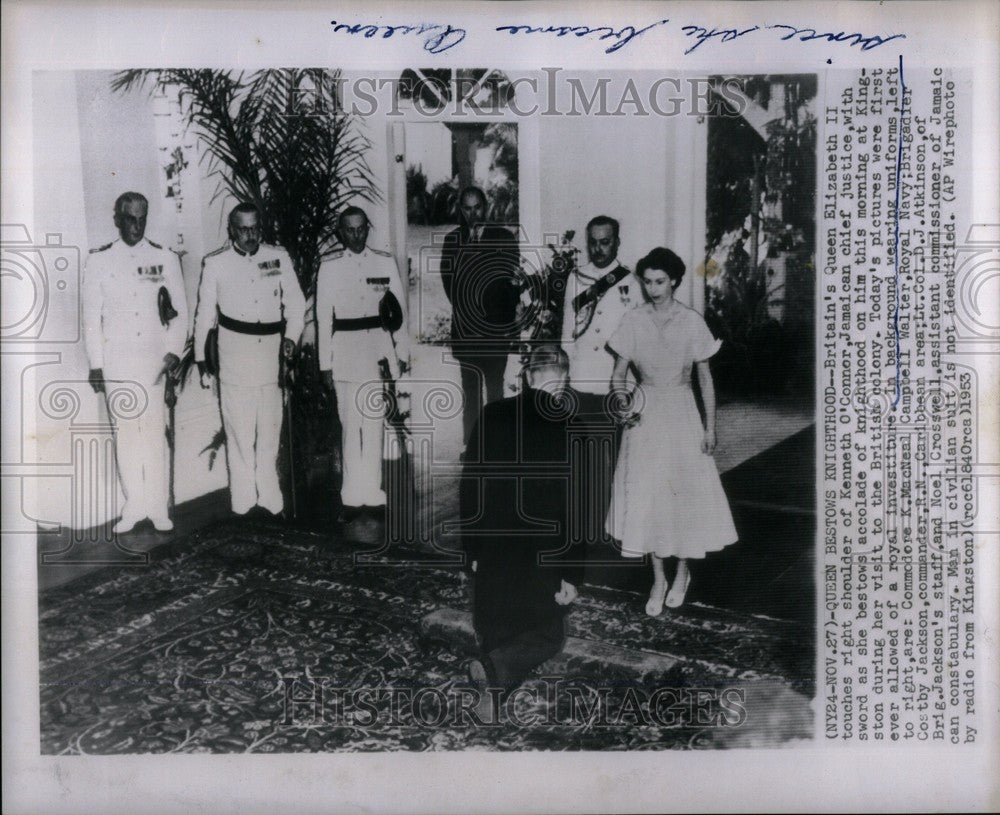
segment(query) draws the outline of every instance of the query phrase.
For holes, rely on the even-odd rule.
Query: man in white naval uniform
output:
[[[324,384],[335,391],[342,431],[343,484],[341,494],[346,521],[364,507],[383,507],[386,503],[386,494],[381,485],[383,438],[383,418],[369,406],[372,400],[365,399],[365,391],[379,385],[379,360],[387,359],[391,376],[395,379],[408,368],[409,344],[404,307],[405,297],[396,263],[389,253],[368,247],[369,222],[366,213],[358,207],[349,207],[340,214],[338,234],[345,249],[321,263],[317,279],[316,306],[318,356]],[[387,310],[395,313],[395,319],[387,319]]]
[[[114,219],[120,238],[89,253],[83,281],[83,311],[85,344],[91,370],[88,380],[96,393],[105,393],[115,430],[118,472],[126,502],[114,532],[125,533],[147,517],[159,532],[174,528],[168,514],[169,484],[164,393],[165,377],[176,368],[187,337],[188,313],[178,255],[145,238],[148,200],[139,193],[125,192],[115,202]],[[121,389],[135,396],[135,416],[122,408],[128,400],[114,394]]]
[[[211,329],[217,326],[221,414],[225,431],[232,510],[242,516],[258,505],[275,516],[284,510],[277,469],[283,402],[279,380],[280,358],[291,361],[304,326],[305,301],[289,255],[281,248],[261,243],[260,214],[255,204],[238,204],[229,214],[228,231],[231,243],[204,257],[194,329],[195,356],[203,387],[210,388],[211,380],[205,361],[205,343]]]
[[[617,452],[617,438],[608,438],[609,414],[607,402],[615,357],[606,345],[626,312],[642,302],[639,287],[630,270],[620,264],[617,257],[620,244],[620,226],[617,220],[604,214],[591,219],[586,228],[587,263],[576,270],[566,281],[561,339],[570,361],[570,385],[578,392],[580,400],[579,414],[586,426],[588,416],[592,417],[594,436],[588,440],[587,455],[595,457],[586,471],[594,473],[589,496],[580,502],[586,516],[583,520],[585,534],[592,540],[604,537],[604,521],[610,500],[610,489]]]
[[[614,356],[605,346],[626,312],[641,302],[638,286],[630,271],[618,262],[617,255],[620,244],[618,220],[602,215],[591,219],[586,228],[587,251],[589,262],[576,270],[567,280],[563,312],[562,343],[569,356],[571,385],[575,390],[603,398],[609,393]]]

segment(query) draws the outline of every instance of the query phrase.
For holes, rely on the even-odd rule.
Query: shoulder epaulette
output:
[[[338,260],[344,256],[345,250],[335,250],[321,259],[321,262],[325,262],[331,260]]]
[[[204,256],[202,263],[203,263],[210,258],[223,253],[230,248],[230,244],[227,243],[210,252]]]
[[[110,249],[113,244],[113,241],[102,246],[95,248],[90,249],[89,252],[91,254],[102,252]]]
[[[369,247],[369,250],[373,252],[374,254],[385,257],[392,257],[392,254],[390,252],[382,250],[375,248]]]
[[[154,248],[159,249],[163,249],[163,246],[147,238],[147,242]]]

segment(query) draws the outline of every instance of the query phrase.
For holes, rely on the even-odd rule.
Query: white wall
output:
[[[427,188],[429,192],[440,181],[450,181],[452,177],[452,140],[451,131],[441,122],[408,122],[405,128],[406,153],[413,158],[407,158],[407,165],[414,163],[418,165],[427,178]]]
[[[35,223],[40,231],[62,233],[65,243],[80,247],[81,275],[89,250],[118,238],[113,222],[113,202],[123,190],[143,192],[150,202],[146,236],[155,241],[172,246],[176,221],[171,205],[160,193],[162,183],[152,101],[145,91],[114,95],[110,88],[111,72],[36,73],[33,91]],[[37,521],[87,528],[113,519],[122,498],[113,466],[102,444],[109,438],[107,413],[102,400],[86,385],[88,366],[81,336],[78,342],[58,345],[58,363],[35,368],[30,408],[37,420],[34,459],[54,475],[36,481],[38,487],[29,511]],[[178,448],[175,493],[179,503],[226,485],[225,459],[218,460],[212,472],[199,452],[211,439],[220,423],[214,393],[204,392],[192,381],[181,397],[176,410]],[[222,243],[217,226],[222,204],[207,205],[212,188],[207,184],[201,192],[204,228],[187,237],[182,265],[192,316],[202,253]],[[52,313],[61,322],[79,321],[80,276],[71,277],[64,299],[75,310]],[[52,408],[61,382],[71,389],[79,406],[72,415]]]
[[[77,337],[77,342],[38,343],[34,350],[42,353],[19,384],[24,428],[33,427],[33,432],[25,433],[23,460],[35,462],[35,470],[46,475],[24,479],[25,496],[24,515],[41,523],[86,526],[106,519],[99,513],[96,517],[86,492],[81,493],[75,477],[79,462],[75,462],[71,426],[82,427],[107,421],[99,402],[85,381],[88,369],[80,325],[80,281],[89,243],[82,179],[81,138],[76,82],[73,73],[38,72],[34,77],[32,98],[34,131],[33,174],[35,201],[33,244],[46,244],[46,233],[58,234],[63,245],[78,251],[62,290],[52,287],[43,339]],[[120,498],[106,456],[97,455],[91,462],[96,480],[113,488],[104,498]]]
[[[156,143],[154,139],[152,103],[147,93],[111,94],[110,83],[114,73],[101,71],[86,71],[75,74],[77,95],[83,175],[82,182],[88,238],[92,246],[99,246],[119,237],[112,220],[114,202],[118,195],[127,190],[142,192],[150,201],[147,236],[158,243],[166,237],[156,231],[164,222],[164,214],[160,198],[155,192],[159,186]]]
[[[542,228],[546,234],[560,234],[568,229],[576,230],[575,245],[585,249],[584,226],[597,214],[607,214],[621,222],[621,260],[633,269],[636,260],[650,248],[664,241],[670,215],[668,208],[668,128],[665,120],[658,118],[581,117],[559,116],[543,118],[540,123],[540,177]]]
[[[689,269],[679,295],[685,302],[701,304],[695,295],[699,247],[704,247],[704,209],[691,204],[700,188],[704,200],[705,167],[696,160],[694,130],[705,127],[690,116],[562,116],[539,117],[539,179],[543,235],[561,236],[568,229],[575,230],[574,244],[581,249],[580,262],[586,261],[584,228],[591,218],[601,213],[618,219],[621,225],[620,260],[632,269],[641,257],[656,246],[666,246],[677,252]],[[619,100],[627,80],[616,79],[608,84],[608,100]],[[631,76],[642,95],[656,76],[639,74]]]

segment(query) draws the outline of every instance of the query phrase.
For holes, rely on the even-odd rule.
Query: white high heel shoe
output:
[[[666,607],[671,608],[678,608],[683,604],[691,579],[691,575],[690,570],[687,570],[683,579],[675,579],[670,591],[665,600]]]
[[[653,617],[659,616],[662,611],[664,604],[664,599],[667,592],[667,587],[665,582],[660,591],[656,591],[655,585],[646,604],[645,611],[646,614]]]

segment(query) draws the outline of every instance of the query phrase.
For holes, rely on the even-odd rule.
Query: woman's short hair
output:
[[[664,271],[672,283],[674,290],[678,287],[685,273],[686,269],[684,262],[671,250],[665,247],[656,247],[639,261],[636,268],[636,276],[641,280],[645,271],[653,269]]]

